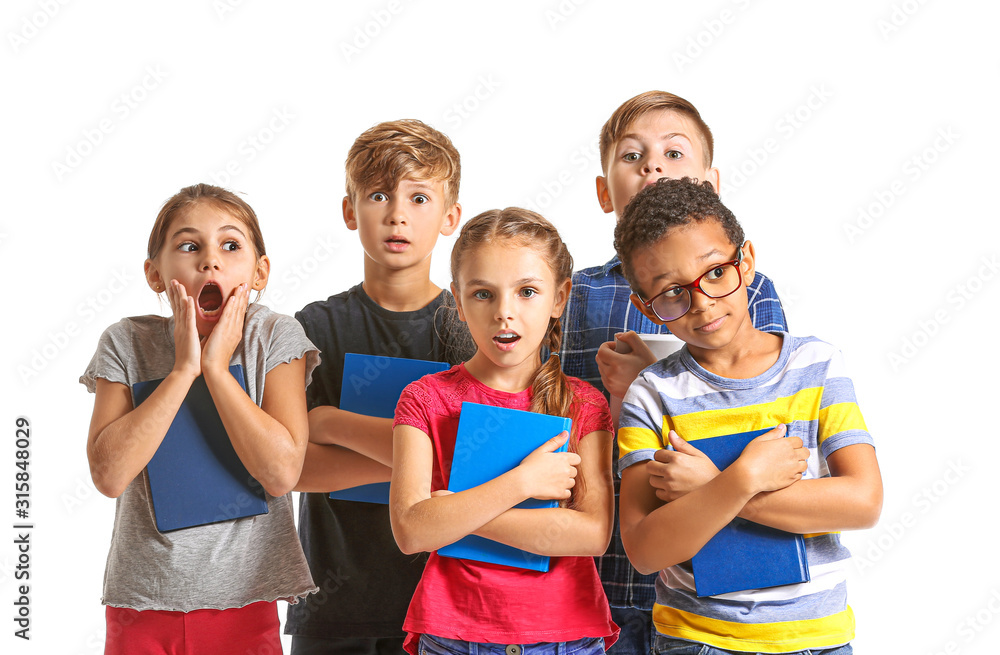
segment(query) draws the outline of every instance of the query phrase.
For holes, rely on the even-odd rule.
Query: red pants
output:
[[[105,655],[282,655],[276,602],[257,602],[244,607],[224,610],[203,609],[189,612],[161,611],[138,611],[124,608],[106,607],[107,629]]]

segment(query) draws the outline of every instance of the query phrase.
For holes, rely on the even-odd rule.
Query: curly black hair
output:
[[[743,230],[731,211],[724,206],[710,183],[685,177],[680,179],[662,178],[655,183],[644,188],[630,200],[616,226],[614,234],[614,245],[622,264],[623,273],[633,290],[639,289],[631,263],[631,256],[638,249],[654,245],[673,228],[707,220],[718,220],[731,244],[740,247],[745,239]]]

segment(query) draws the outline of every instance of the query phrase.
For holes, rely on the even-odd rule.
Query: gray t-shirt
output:
[[[117,500],[115,520],[105,574],[103,604],[140,610],[184,611],[241,607],[254,602],[284,599],[293,602],[316,590],[295,530],[291,493],[278,497],[267,495],[268,514],[160,533],[156,528],[147,472],[144,468]],[[173,319],[150,315],[123,319],[106,330],[100,339],[98,349],[80,381],[93,393],[98,378],[131,386],[137,382],[165,378],[174,364]],[[278,365],[306,356],[306,386],[319,359],[318,350],[306,337],[298,321],[257,304],[248,307],[243,338],[229,363],[244,366],[248,394],[260,406],[267,372]]]

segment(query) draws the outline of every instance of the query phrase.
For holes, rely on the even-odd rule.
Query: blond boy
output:
[[[389,480],[392,457],[392,420],[359,415],[338,409],[346,352],[458,363],[470,356],[462,324],[451,320],[454,298],[430,280],[431,255],[439,235],[451,235],[460,223],[461,207],[457,201],[460,178],[460,156],[447,136],[414,119],[377,124],[357,138],[347,157],[347,194],[343,200],[343,217],[348,229],[358,232],[364,253],[364,282],[325,300],[310,304],[295,316],[321,351],[323,360],[308,390],[310,443],[298,489],[304,492],[300,505],[299,536],[320,592],[305,602],[289,607],[286,632],[293,635],[292,654],[347,653],[353,655],[403,653],[403,619],[426,558],[402,555],[392,537],[387,505],[330,499],[327,492],[359,484]]]

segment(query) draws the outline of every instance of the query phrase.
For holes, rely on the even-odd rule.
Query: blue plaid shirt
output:
[[[670,333],[666,327],[653,323],[634,307],[629,300],[631,290],[620,269],[620,259],[616,256],[604,265],[574,272],[572,291],[563,318],[564,337],[560,355],[564,372],[593,384],[607,396],[595,358],[601,343],[614,340],[614,333],[631,330],[641,333]],[[618,517],[618,497],[620,482],[617,462],[619,449],[614,443],[615,521],[613,536],[606,555],[596,558],[597,567],[611,606],[651,610],[655,599],[654,582],[657,574],[641,575],[630,565],[621,541]],[[787,331],[785,316],[775,288],[771,280],[758,271],[748,289],[749,313],[755,327],[763,331]]]

